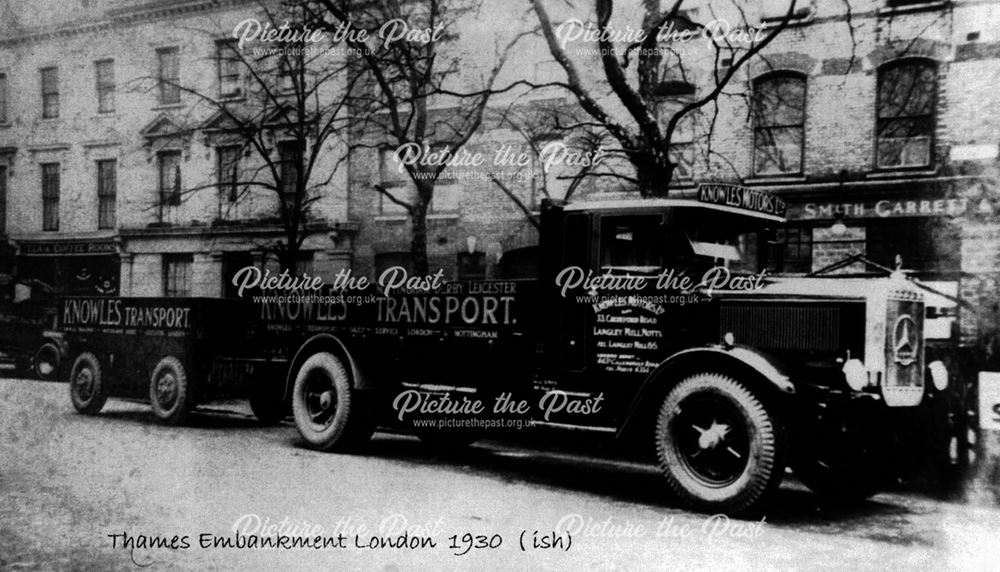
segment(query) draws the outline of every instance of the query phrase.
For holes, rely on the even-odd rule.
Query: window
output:
[[[164,296],[169,297],[183,297],[190,296],[191,273],[191,269],[193,257],[189,254],[182,254],[180,255],[163,255],[163,288]]]
[[[7,169],[6,165],[0,165],[0,234],[4,234],[6,231],[7,181]]]
[[[96,89],[98,106],[98,113],[109,113],[115,111],[115,87],[114,64],[113,60],[108,59],[95,62]]]
[[[888,64],[879,70],[878,83],[876,141],[876,164],[878,168],[893,168],[924,167],[930,165],[933,145],[937,83],[937,71],[934,63],[924,60],[905,60]]]
[[[413,270],[413,262],[411,253],[404,251],[397,251],[395,252],[388,252],[376,254],[374,258],[375,270],[375,277],[381,276],[387,269],[396,266],[402,266],[408,273],[412,274]]]
[[[4,74],[0,74],[0,124],[9,123],[8,110],[8,87],[7,76]]]
[[[297,71],[295,66],[287,56],[283,56],[279,62],[278,67],[278,82],[277,89],[281,92],[292,92],[296,90],[297,76]]]
[[[693,178],[694,158],[694,118],[689,114],[680,120],[671,138],[668,154],[668,159],[674,166],[674,178],[678,180],[689,180]]]
[[[791,227],[777,229],[775,233],[775,240],[771,244],[770,263],[771,269],[780,272],[808,272],[812,270],[812,228],[801,228]]]
[[[223,295],[227,298],[237,298],[239,289],[237,285],[233,284],[233,278],[242,268],[254,266],[252,253],[245,251],[238,251],[236,252],[224,252],[222,256],[222,265]]]
[[[220,98],[237,98],[242,96],[243,92],[241,68],[242,62],[237,51],[237,46],[235,40],[222,40],[216,43],[217,55],[217,72]]]
[[[662,215],[643,215],[641,216],[617,216],[601,217],[601,251],[600,255],[601,269],[621,269],[635,271],[658,269],[662,266],[662,246],[663,242]]]
[[[232,203],[236,202],[239,197],[239,188],[238,184],[239,178],[238,170],[241,151],[241,147],[237,144],[232,146],[225,146],[217,148],[217,178],[221,201]]]
[[[471,253],[465,252],[458,253],[457,268],[457,280],[486,280],[486,262],[485,253],[481,252],[475,252]]]
[[[279,143],[280,166],[280,190],[281,194],[286,201],[294,201],[295,199],[297,188],[296,188],[299,171],[303,158],[303,152],[301,143],[297,141],[289,141]]]
[[[156,50],[158,65],[158,73],[160,104],[165,105],[180,103],[180,88],[179,51],[177,47],[170,47]]]
[[[162,151],[158,153],[159,190],[161,222],[163,213],[164,207],[171,206],[176,206],[180,204],[181,192],[181,171],[180,164],[181,152],[172,150],[170,151]]]
[[[380,169],[379,174],[382,185],[388,187],[405,185],[409,180],[409,176],[407,171],[400,161],[398,161],[395,153],[396,149],[382,149],[380,152]]]
[[[43,215],[43,231],[58,231],[59,227],[60,171],[60,165],[57,163],[41,163],[42,181]]]
[[[755,82],[752,106],[754,121],[754,175],[798,174],[802,172],[806,85],[805,78],[799,74],[779,73],[762,77]]]
[[[97,161],[97,168],[98,220],[98,229],[114,229],[116,220],[116,159]]]
[[[54,67],[40,69],[41,77],[42,99],[42,114],[43,118],[57,118],[59,115],[59,92],[58,69]]]

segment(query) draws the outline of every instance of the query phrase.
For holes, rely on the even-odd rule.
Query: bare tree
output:
[[[626,39],[613,23],[614,11],[619,2],[612,0],[593,0],[593,20],[578,18],[555,21],[545,0],[529,0],[549,50],[567,76],[562,86],[574,95],[583,110],[618,141],[620,155],[632,165],[634,173],[627,175],[621,173],[603,174],[628,181],[644,195],[664,194],[681,161],[670,150],[685,121],[711,107],[708,121],[713,128],[718,101],[739,71],[779,35],[797,15],[796,0],[789,0],[787,12],[767,23],[766,32],[734,1],[728,10],[740,20],[727,22],[730,30],[747,31],[739,36],[717,33],[700,18],[692,17],[693,2],[674,0],[668,9],[662,10],[660,0],[641,0],[641,21],[635,30],[641,32]],[[573,36],[595,39],[601,68],[599,78],[585,72],[567,49],[566,37]],[[694,53],[684,44],[706,36],[705,48]],[[561,11],[569,10],[574,17],[582,10],[577,3],[568,3]]]
[[[293,4],[262,3],[259,7],[262,19],[246,19],[236,30],[202,30],[211,38],[226,37],[216,42],[216,53],[211,57],[218,77],[209,87],[204,81],[188,84],[163,73],[151,80],[161,93],[176,92],[194,100],[178,128],[183,131],[204,133],[208,145],[217,149],[216,179],[210,183],[185,187],[180,178],[180,171],[161,173],[159,198],[154,206],[161,213],[203,191],[217,191],[219,196],[218,224],[238,224],[240,206],[260,195],[270,198],[273,209],[263,217],[279,223],[282,237],[259,245],[277,256],[282,268],[294,270],[304,241],[326,225],[314,208],[323,197],[346,156],[346,150],[330,152],[342,143],[339,130],[346,124],[347,99],[342,95],[352,87],[344,58],[331,57],[329,46],[317,43],[303,24],[304,12]],[[267,29],[284,30],[279,42],[261,42]]]
[[[436,184],[452,160],[480,128],[491,96],[507,88],[495,89],[494,85],[512,48],[523,35],[515,32],[504,38],[495,38],[491,47],[485,37],[478,47],[478,55],[492,52],[492,62],[474,68],[464,65],[454,47],[455,34],[462,16],[475,15],[481,4],[478,0],[374,0],[359,3],[346,0],[308,0],[302,3],[311,25],[343,40],[352,53],[351,75],[354,86],[349,96],[353,119],[351,151],[410,148],[417,159],[402,164],[412,185],[412,195],[378,185],[374,188],[382,197],[404,209],[409,218],[411,234],[410,251],[415,273],[427,273],[427,214],[433,199]]]

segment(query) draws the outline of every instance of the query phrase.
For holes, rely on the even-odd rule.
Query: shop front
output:
[[[16,271],[19,279],[25,281],[37,281],[49,286],[56,295],[117,295],[119,291],[119,278],[120,266],[117,242],[112,238],[82,239],[17,240]]]

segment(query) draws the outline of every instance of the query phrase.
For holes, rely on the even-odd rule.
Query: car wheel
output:
[[[685,378],[670,390],[662,403],[656,425],[656,447],[660,468],[670,487],[683,503],[697,510],[712,512],[737,513],[748,511],[759,505],[780,483],[784,469],[781,452],[783,445],[778,424],[760,399],[742,383],[727,375],[711,373],[698,373]]]
[[[172,425],[177,425],[184,422],[193,406],[193,398],[185,367],[179,359],[173,356],[166,356],[159,361],[151,375],[149,391],[153,412],[160,421]]]
[[[340,361],[330,353],[323,352],[310,356],[297,371],[293,392],[292,406],[296,427],[302,437],[310,447],[321,450],[346,450],[364,443],[371,437],[373,426],[359,394],[351,386],[347,372]]]
[[[54,380],[58,378],[59,370],[61,363],[61,354],[59,349],[54,343],[44,343],[35,353],[32,362],[32,371],[37,379],[48,381]]]
[[[78,412],[89,415],[96,415],[101,411],[107,399],[100,363],[96,355],[89,352],[82,352],[75,360],[71,370],[69,386],[71,401],[74,407]]]

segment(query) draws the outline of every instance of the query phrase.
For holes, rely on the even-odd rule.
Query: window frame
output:
[[[226,51],[230,51],[235,55],[238,48],[237,40],[230,38],[219,39],[215,42],[216,52],[216,78],[219,98],[223,100],[232,100],[244,97],[244,75],[239,67],[242,62],[234,57],[224,57]],[[235,73],[224,73],[228,65],[234,62],[238,62],[234,65],[238,66]],[[229,82],[236,88],[230,93],[226,92],[225,87]]]
[[[279,163],[279,195],[283,200],[294,199],[296,194],[295,182],[299,175],[300,168],[304,167],[303,163],[305,159],[305,143],[297,140],[285,140],[277,142],[277,147]],[[291,157],[286,157],[286,152],[291,149]],[[293,167],[289,169],[289,164]]]
[[[59,79],[58,66],[47,66],[39,70],[40,74],[42,113],[42,119],[54,119],[58,118],[60,114]],[[51,74],[51,81],[47,81],[47,74]]]
[[[9,94],[9,75],[5,72],[0,72],[0,125],[4,125],[10,123]]]
[[[934,167],[936,159],[936,154],[935,150],[937,142],[938,109],[940,85],[940,67],[938,62],[930,58],[918,57],[905,57],[887,62],[878,67],[876,74],[875,109],[875,123],[873,133],[873,168],[878,171],[901,171],[926,170]],[[904,115],[898,115],[890,117],[883,117],[880,103],[882,99],[882,90],[885,83],[885,74],[896,69],[905,68],[911,66],[918,70],[918,76],[922,68],[933,70],[934,80],[930,110],[928,114]],[[881,134],[883,122],[902,121],[914,121],[925,118],[929,126],[927,131],[928,147],[926,162],[918,165],[914,164],[883,165],[881,159],[882,143],[883,138]]]
[[[165,213],[168,207],[175,207],[180,205],[180,201],[183,185],[182,171],[181,169],[182,155],[181,151],[173,149],[165,149],[158,152],[156,156],[157,160],[157,174],[158,176],[157,187],[159,202],[160,222],[163,222]],[[176,157],[174,189],[172,190],[165,189],[166,178],[164,169],[165,165],[164,161],[166,157]]]
[[[116,225],[117,175],[117,160],[112,158],[96,160],[98,208],[98,229],[114,229]],[[104,172],[103,168],[109,168],[110,172]],[[110,173],[110,178],[105,177]]]
[[[57,162],[48,162],[39,164],[41,175],[42,197],[42,231],[59,231],[60,221],[59,212],[61,187],[61,164]]]
[[[162,288],[163,296],[168,298],[181,297],[187,297],[191,296],[193,258],[193,254],[162,254]],[[182,287],[178,288],[178,277],[170,272],[174,268],[180,269],[183,268]]]
[[[806,124],[807,120],[808,84],[808,76],[801,72],[793,70],[775,70],[755,77],[752,84],[751,110],[752,118],[752,153],[750,169],[754,178],[801,176],[805,171]],[[801,112],[801,121],[796,123],[770,123],[762,124],[758,106],[758,97],[761,92],[761,86],[770,82],[793,80],[800,81],[802,85]],[[798,170],[762,172],[758,168],[758,155],[760,151],[761,131],[798,129],[800,134],[799,145]],[[770,140],[775,143],[773,136]]]
[[[115,113],[115,96],[116,88],[114,64],[114,58],[106,58],[94,61],[95,77],[95,86],[97,98],[97,110],[98,114]],[[106,66],[107,73],[102,79],[102,66]]]
[[[240,189],[238,171],[243,148],[238,144],[231,144],[229,145],[220,145],[216,147],[216,179],[219,190],[220,200],[220,206],[222,202],[230,204],[236,203],[239,199]],[[233,159],[229,165],[224,164],[225,153],[234,152]],[[230,166],[229,173],[225,172],[227,166]],[[223,175],[229,175],[228,179]]]
[[[171,105],[177,105],[181,104],[180,77],[180,48],[176,46],[167,46],[156,49],[157,67],[157,76],[159,87],[158,100],[160,105],[164,106]],[[164,58],[173,57],[172,62]]]

